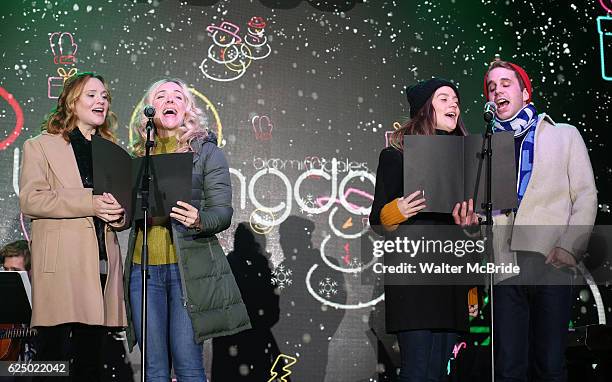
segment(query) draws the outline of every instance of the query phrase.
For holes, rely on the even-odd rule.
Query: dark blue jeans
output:
[[[561,280],[563,285],[524,285],[521,281],[521,274],[494,287],[494,322],[495,370],[496,382],[540,381],[565,382],[567,378],[565,354],[572,302],[572,284],[571,275],[564,271],[554,269],[549,265],[544,265],[544,255],[524,255],[518,254],[522,273],[524,268],[534,277],[538,268],[548,267],[545,278]]]
[[[447,380],[447,366],[453,347],[457,340],[458,335],[454,332],[437,331],[427,330],[412,330],[399,332],[397,336],[400,350],[401,366],[398,382],[438,382]]]
[[[187,311],[183,305],[182,292],[178,263],[168,265],[152,265],[148,267],[150,276],[147,285],[148,300],[147,309],[148,326],[147,335],[147,381],[162,381],[166,382],[170,380],[170,366],[172,365],[179,381],[192,381],[205,382],[206,378],[203,363],[203,346],[195,342],[195,336],[191,321]],[[132,317],[139,346],[141,342],[141,265],[134,264],[131,270],[130,278],[130,299],[132,307]]]

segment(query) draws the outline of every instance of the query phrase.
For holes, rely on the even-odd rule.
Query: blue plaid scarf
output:
[[[517,193],[519,205],[523,197],[527,188],[529,180],[531,176],[533,165],[534,151],[535,131],[539,118],[535,106],[530,103],[522,108],[515,116],[506,120],[500,120],[496,118],[494,128],[494,132],[509,131],[514,131],[515,142],[519,138],[521,141],[519,151],[520,155],[518,163],[517,180]]]

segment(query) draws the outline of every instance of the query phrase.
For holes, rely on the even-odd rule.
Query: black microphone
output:
[[[485,121],[489,123],[493,120],[495,116],[496,108],[497,108],[495,103],[491,101],[490,101],[485,104],[484,108],[484,112],[483,116]]]
[[[156,129],[155,124],[153,118],[156,112],[154,107],[151,105],[146,105],[144,108],[144,114],[148,119],[146,126],[146,132],[147,130],[146,138],[147,142],[146,143],[147,147],[154,147],[153,139],[152,134],[156,134]]]
[[[148,118],[152,118],[154,117],[156,112],[154,107],[151,105],[146,105],[144,108],[144,115]]]

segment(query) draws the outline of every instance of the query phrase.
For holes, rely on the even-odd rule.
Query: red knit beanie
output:
[[[522,80],[528,93],[529,99],[528,97],[527,103],[530,103],[532,100],[532,86],[529,77],[524,69],[517,65],[510,62],[504,61],[510,65]],[[484,95],[486,100],[488,100],[488,89],[487,85],[488,79],[488,75],[489,71],[486,72],[484,79]]]

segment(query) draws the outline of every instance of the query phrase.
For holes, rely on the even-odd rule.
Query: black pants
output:
[[[518,262],[521,267],[521,274],[503,282],[494,287],[494,304],[495,366],[496,382],[516,382],[539,381],[563,382],[567,380],[565,360],[565,353],[573,296],[572,286],[573,280],[571,273],[564,269],[556,269],[550,265],[544,264],[545,257],[537,254],[518,253]]]
[[[47,327],[38,327],[37,346],[37,352],[34,358],[35,361],[69,361],[70,378],[62,378],[66,381],[99,381],[103,373],[105,351],[107,344],[109,327],[94,326],[77,323],[70,323]],[[40,377],[35,381],[58,380],[53,377]]]

